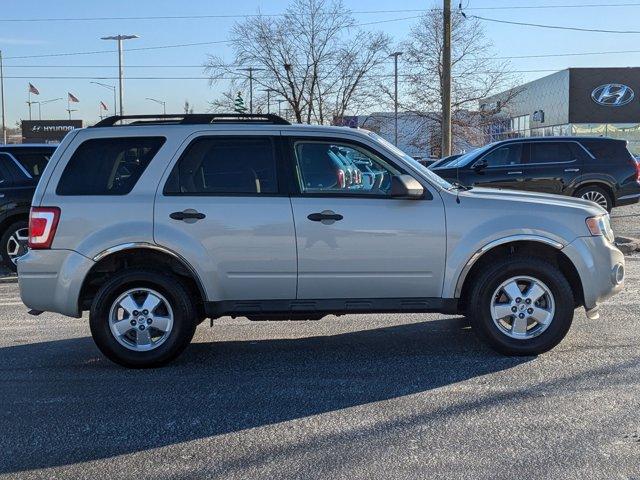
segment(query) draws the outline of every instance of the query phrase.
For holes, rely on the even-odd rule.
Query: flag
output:
[[[100,103],[100,108],[103,110],[108,111],[108,107],[102,100]]]
[[[37,95],[39,95],[39,91],[33,84],[29,83],[29,85],[28,92]]]
[[[73,95],[74,94],[68,92],[68,101],[71,102],[78,103],[79,101],[79,99]]]

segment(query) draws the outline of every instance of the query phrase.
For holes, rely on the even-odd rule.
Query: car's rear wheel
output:
[[[610,194],[604,189],[600,187],[594,185],[582,188],[576,191],[574,196],[580,198],[591,201],[596,203],[609,212],[612,210],[613,205],[613,201]]]
[[[24,220],[20,220],[10,225],[5,231],[0,240],[0,253],[2,257],[2,262],[5,267],[14,272],[17,270],[17,260],[28,251],[28,222]]]
[[[158,367],[167,363],[177,357],[191,341],[197,324],[197,314],[195,305],[187,289],[177,277],[152,270],[141,269],[133,271],[125,271],[113,277],[102,286],[95,296],[90,313],[90,326],[95,343],[105,356],[116,363],[127,367],[138,368]]]
[[[468,312],[473,329],[496,350],[507,355],[535,355],[543,353],[556,346],[564,337],[568,331],[572,322],[575,305],[571,287],[562,273],[556,266],[542,258],[514,255],[498,261],[487,267],[476,277],[469,297]]]

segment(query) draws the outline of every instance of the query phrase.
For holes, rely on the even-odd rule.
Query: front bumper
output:
[[[83,282],[94,263],[92,260],[74,251],[68,250],[31,250],[17,261],[20,294],[23,302],[31,310],[54,312],[74,317],[80,317],[79,298]]]
[[[597,307],[602,302],[621,291],[624,287],[624,271],[625,265],[624,254],[602,236],[590,236],[588,237],[580,237],[564,247],[562,250],[573,263],[580,277],[583,289],[584,299],[584,306],[590,317],[597,316]]]

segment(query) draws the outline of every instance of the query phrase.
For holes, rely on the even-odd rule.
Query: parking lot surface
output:
[[[384,315],[331,317],[315,322],[257,322],[228,318],[199,326],[194,343],[174,364],[160,370],[125,370],[103,359],[90,338],[87,322],[52,314],[30,317],[20,302],[16,284],[0,284],[0,478],[258,478],[500,478],[627,479],[640,477],[640,260],[636,257],[628,262],[627,290],[603,306],[601,320],[590,321],[578,310],[569,336],[553,351],[539,357],[508,358],[495,354],[477,341],[463,319],[438,315]]]

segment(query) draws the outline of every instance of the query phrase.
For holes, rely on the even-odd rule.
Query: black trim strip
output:
[[[279,316],[285,319],[293,317],[297,319],[307,314],[312,317],[322,314],[326,315],[330,314],[339,315],[359,313],[439,313],[458,314],[458,299],[454,299],[431,297],[410,297],[408,298],[370,298],[348,299],[271,300],[233,300],[213,302],[205,302],[205,311],[207,316],[213,318],[224,316]]]

